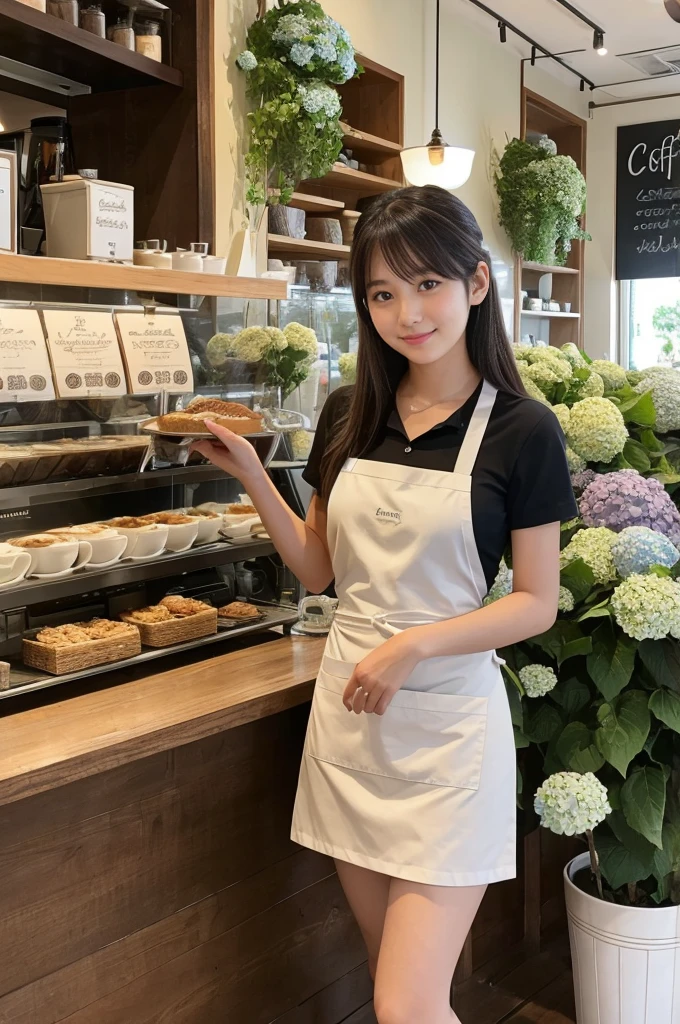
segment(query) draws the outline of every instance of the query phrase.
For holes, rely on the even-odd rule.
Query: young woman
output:
[[[298,843],[334,857],[342,884],[366,942],[379,1024],[452,1024],[449,983],[487,884],[515,876],[515,754],[510,716],[496,649],[548,630],[558,610],[560,521],[577,515],[559,424],[549,408],[526,397],[503,326],[498,296],[479,228],[469,209],[441,188],[402,189],[379,198],[358,221],[350,260],[360,333],[356,386],[333,392],[323,409],[305,477],[316,488],[305,523],[291,512],[268,479],[248,442],[212,425],[220,444],[202,442],[196,448],[244,484],[282,558],[310,592],[321,592],[334,580],[339,602],[316,687],[296,801],[292,836]],[[512,541],[513,593],[489,606],[482,605],[508,541]]]

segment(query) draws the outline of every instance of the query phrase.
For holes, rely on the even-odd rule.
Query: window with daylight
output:
[[[680,277],[661,277],[621,282],[622,337],[628,340],[621,355],[625,364],[631,369],[640,369],[657,364],[680,367]]]

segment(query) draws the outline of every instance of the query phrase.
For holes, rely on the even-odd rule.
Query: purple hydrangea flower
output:
[[[571,479],[574,490],[577,494],[581,494],[596,477],[596,473],[591,469],[586,469],[582,471],[574,474],[573,473]]]
[[[607,527],[616,532],[631,526],[645,526],[668,537],[677,546],[680,542],[680,513],[660,482],[652,478],[645,478],[634,469],[596,475],[585,489],[579,500],[580,514],[588,527]]]

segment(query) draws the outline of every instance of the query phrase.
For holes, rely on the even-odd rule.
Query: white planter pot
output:
[[[574,858],[565,868],[565,889],[575,987],[577,1024],[680,1024],[680,906],[658,909],[621,906],[602,901],[583,892],[573,884],[572,877],[589,864],[589,855],[585,853]]]

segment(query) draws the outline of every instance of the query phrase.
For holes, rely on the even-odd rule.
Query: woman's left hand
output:
[[[348,711],[372,713],[383,715],[395,694],[404,684],[420,659],[416,653],[411,639],[408,635],[411,630],[406,631],[385,641],[357,664],[343,694],[343,702]]]

